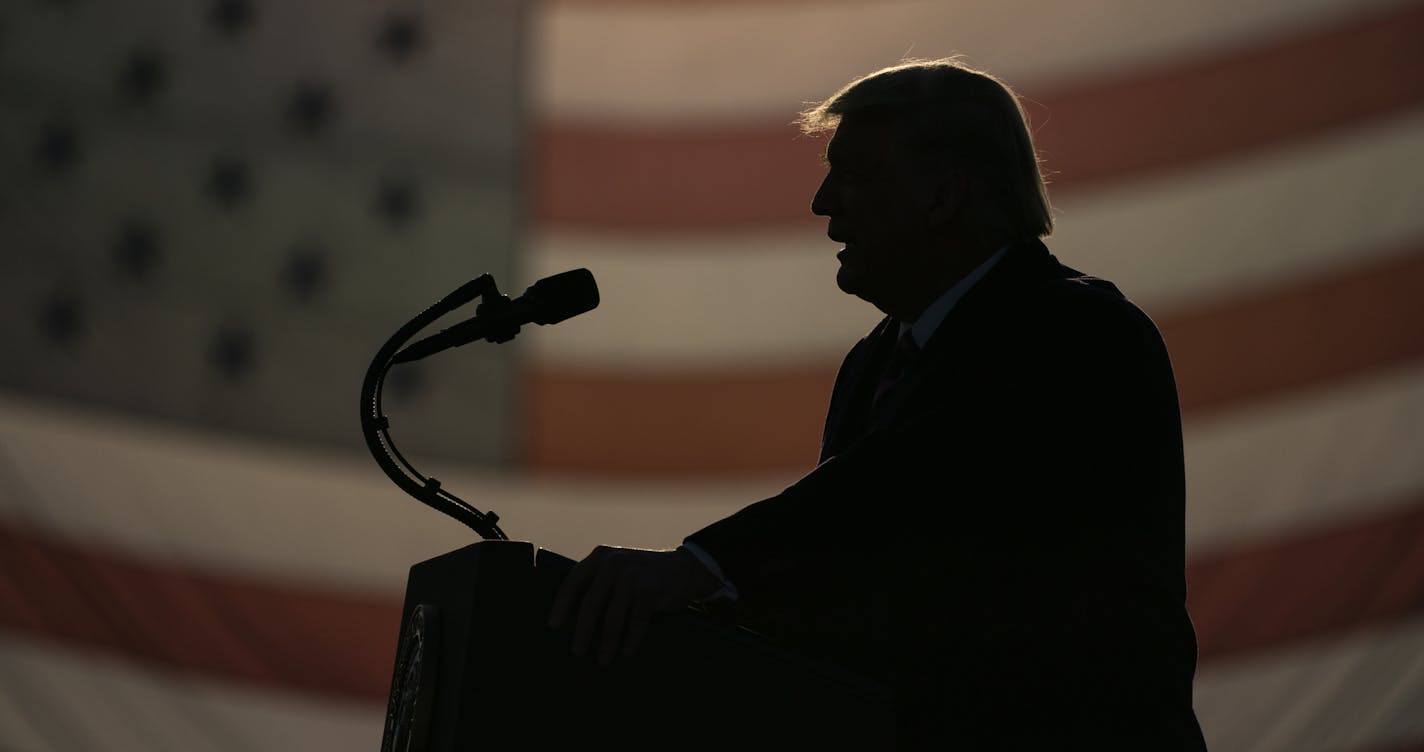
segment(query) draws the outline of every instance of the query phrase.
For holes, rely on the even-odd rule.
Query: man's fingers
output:
[[[713,578],[690,554],[667,551],[624,549],[599,546],[573,569],[559,588],[550,610],[550,627],[558,628],[574,618],[572,653],[582,656],[588,653],[598,637],[597,658],[601,663],[611,663],[619,652],[631,656],[639,650],[654,612],[677,607],[691,600],[694,591],[711,590],[711,585],[698,580]]]
[[[597,572],[582,598],[575,627],[573,642],[573,653],[581,656],[586,654],[591,643],[594,632],[597,628],[605,611],[616,581],[615,567],[611,566],[609,562],[601,562]]]
[[[647,631],[653,608],[645,599],[634,604],[630,615],[626,632],[623,642],[623,656],[631,656],[636,653]]]
[[[583,560],[576,564],[565,578],[557,592],[552,604],[549,616],[549,627],[557,629],[563,625],[572,611],[573,605],[579,601],[590,581],[597,573],[600,568],[599,564],[603,558],[600,546]]]
[[[579,577],[583,565],[577,565],[566,577],[556,594],[548,616],[548,626],[556,629],[562,626],[568,617],[572,605],[581,595],[585,587],[586,577]]]
[[[630,577],[619,577],[613,588],[613,593],[603,618],[600,650],[598,654],[598,660],[605,665],[611,663],[617,652],[619,641],[624,631],[624,624],[633,600],[633,590]]]

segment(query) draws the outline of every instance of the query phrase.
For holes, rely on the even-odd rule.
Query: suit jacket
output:
[[[897,334],[896,322],[886,319],[850,351],[836,379],[826,422],[821,462],[796,484],[688,537],[714,557],[740,594],[735,610],[742,622],[795,646],[878,678],[894,691],[899,715],[898,746],[991,749],[1202,750],[1205,746],[1190,703],[1197,644],[1185,607],[1183,450],[1176,389],[1165,345],[1152,322],[1111,284],[1063,266],[1036,240],[1015,245],[951,311],[904,377],[871,409],[872,398]]]

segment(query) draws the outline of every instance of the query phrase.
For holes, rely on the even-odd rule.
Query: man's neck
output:
[[[921,317],[926,309],[943,295],[986,262],[1007,244],[990,245],[979,243],[965,242],[946,246],[946,250],[938,257],[944,260],[938,267],[930,270],[923,278],[925,282],[914,294],[906,296],[904,300],[882,308],[883,312],[901,322],[912,324]]]
[[[933,301],[912,321],[901,323],[902,333],[909,330],[918,346],[925,347],[938,328],[965,295],[979,283],[1002,259],[1009,249],[1009,244],[999,249],[944,291]]]

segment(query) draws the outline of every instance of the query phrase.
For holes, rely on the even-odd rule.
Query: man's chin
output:
[[[839,288],[845,293],[859,296],[861,288],[859,281],[853,271],[849,270],[843,263],[837,272],[836,281]]]
[[[837,286],[845,293],[854,296],[871,303],[875,304],[862,278],[842,266],[837,275]]]
[[[865,279],[843,265],[837,272],[837,285],[843,292],[854,296],[870,304],[883,312],[887,312],[883,303],[883,297],[875,293],[874,288],[867,285]]]
[[[838,287],[845,293],[863,298],[867,287],[863,259],[857,252],[857,248],[850,243],[835,256],[839,262],[836,279]]]

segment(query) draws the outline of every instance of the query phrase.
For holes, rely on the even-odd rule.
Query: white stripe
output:
[[[1065,264],[1113,281],[1151,314],[1366,261],[1424,237],[1424,216],[1416,201],[1424,186],[1424,109],[1393,120],[1198,170],[1074,196],[1058,203],[1058,228],[1047,244]],[[525,339],[520,344],[538,362],[560,368],[595,367],[644,372],[666,369],[712,370],[816,361],[835,361],[880,315],[871,306],[841,293],[834,285],[837,249],[808,213],[805,227],[772,232],[614,236],[546,231],[532,238],[529,278],[586,265],[595,275],[604,294],[598,310]]]
[[[0,743],[4,749],[28,752],[69,752],[73,750],[103,750],[107,752],[243,752],[250,750],[300,750],[341,752],[380,747],[384,708],[367,703],[343,703],[273,690],[245,688],[139,667],[119,659],[83,651],[70,651],[0,636]]]
[[[0,519],[52,532],[78,542],[91,542],[155,560],[253,576],[400,594],[410,565],[472,542],[477,536],[460,524],[426,508],[397,489],[367,457],[342,456],[288,448],[174,426],[159,426],[0,395]],[[485,510],[500,512],[507,534],[577,558],[599,543],[652,547],[676,547],[684,535],[784,486],[791,477],[702,487],[691,483],[627,484],[540,480],[427,464],[411,456],[418,468],[439,478],[445,488]]]
[[[1080,265],[1121,283],[1131,296],[1158,307],[1177,307],[1259,286],[1276,284],[1365,260],[1375,251],[1386,251],[1424,236],[1424,217],[1416,198],[1424,188],[1424,109],[1317,141],[1301,143],[1198,170],[1124,184],[1059,202],[1054,247],[1071,266]]]
[[[1258,403],[1214,418],[1189,423],[1185,435],[1189,502],[1187,512],[1188,550],[1194,554],[1244,545],[1253,540],[1287,535],[1389,510],[1400,504],[1419,500],[1424,482],[1424,363],[1376,375],[1372,378],[1316,390],[1311,393]]]
[[[473,541],[474,534],[403,495],[364,457],[341,457],[274,447],[183,429],[108,418],[0,397],[0,518],[83,543],[87,541],[154,560],[247,576],[399,594],[410,565]],[[1189,555],[1391,510],[1424,490],[1424,373],[1423,365],[1216,418],[1187,429]],[[577,558],[599,543],[649,547],[674,547],[684,535],[781,489],[798,473],[738,483],[555,481],[433,466],[446,488],[484,508],[498,510],[510,535]]]
[[[826,97],[848,81],[905,57],[942,57],[956,52],[1019,87],[1116,74],[1188,58],[1199,58],[1378,8],[1404,5],[1404,0],[1202,0],[1190,4],[1112,0],[1066,3],[1047,0],[947,3],[936,0],[860,0],[855,2],[685,3],[555,2],[535,17],[535,106],[552,119],[582,122],[666,122],[789,121],[802,102]]]
[[[818,359],[836,362],[855,340],[866,333],[883,314],[861,300],[842,293],[836,286],[837,247],[819,231],[809,227],[796,230],[758,233],[674,234],[629,238],[549,232],[534,235],[526,262],[535,278],[582,265],[593,272],[600,288],[600,305],[595,311],[532,336],[520,346],[538,363],[560,368],[596,367],[644,373],[680,369],[715,370],[742,367],[765,367]]]
[[[1329,643],[1308,645],[1268,654],[1254,654],[1242,660],[1212,664],[1199,672],[1195,687],[1195,707],[1210,749],[1237,752],[1354,752],[1424,742],[1424,656],[1424,619],[1417,618],[1387,627],[1366,630]]]

